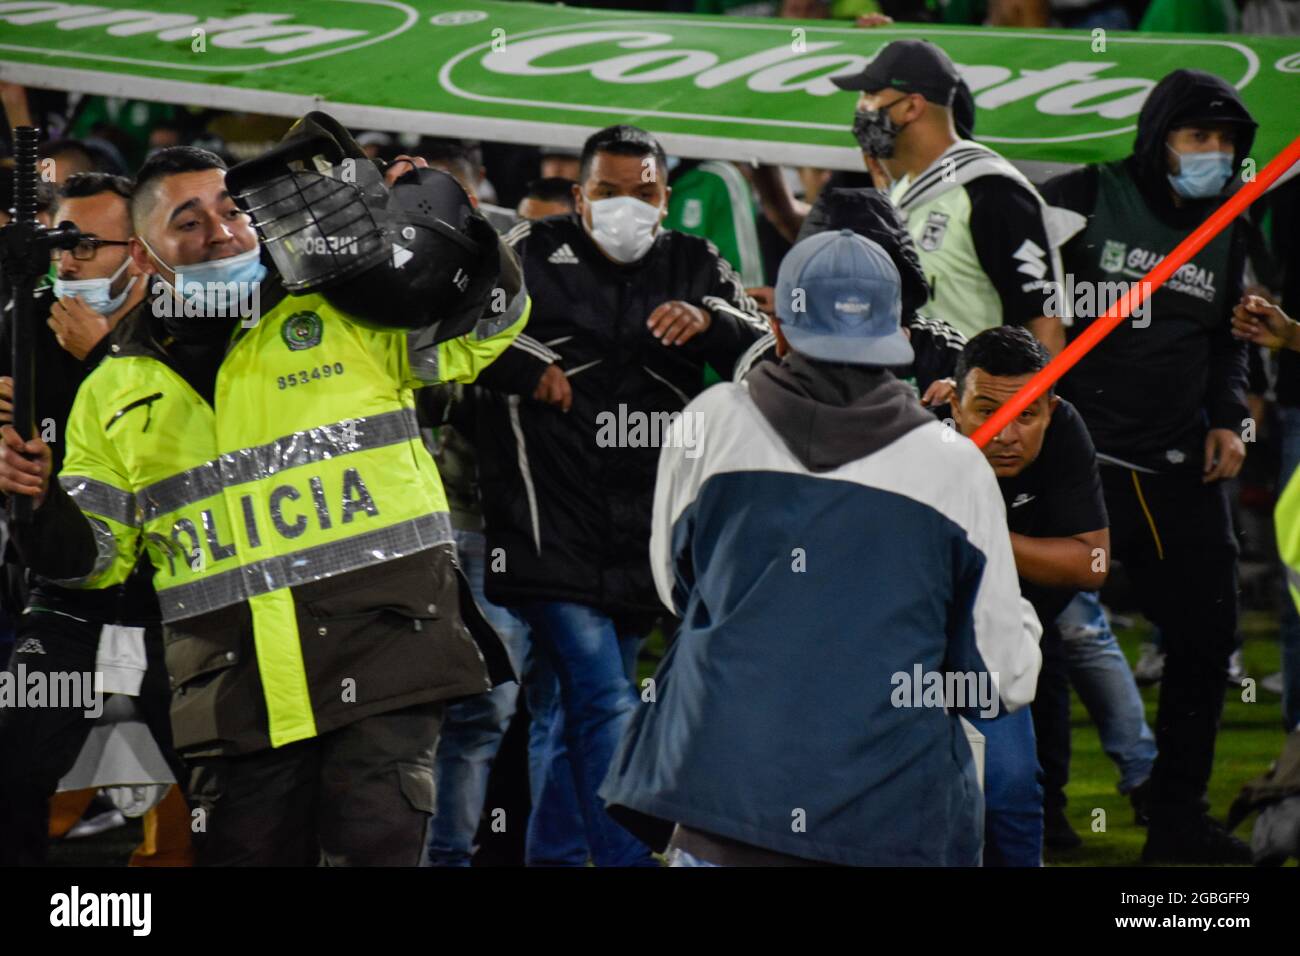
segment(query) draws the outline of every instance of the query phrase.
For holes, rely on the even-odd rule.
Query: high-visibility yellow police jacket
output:
[[[58,483],[92,523],[97,558],[79,586],[106,587],[125,581],[142,548],[149,554],[166,631],[176,747],[189,754],[240,753],[298,741],[371,714],[426,701],[476,694],[492,686],[489,662],[461,619],[462,596],[445,493],[416,423],[413,389],[432,382],[469,382],[508,346],[528,320],[529,300],[521,286],[504,311],[487,313],[467,335],[422,348],[418,336],[368,330],[352,322],[318,295],[288,296],[274,273],[261,283],[261,321],[235,330],[217,374],[213,404],[203,399],[169,359],[163,323],[150,299],[115,328],[110,353],[83,383],[68,421],[67,453]]]
[[[1288,590],[1298,609],[1300,609],[1300,469],[1291,476],[1279,497],[1275,509],[1275,530],[1279,554],[1283,562]]]

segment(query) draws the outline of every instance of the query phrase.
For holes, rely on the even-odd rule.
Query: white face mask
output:
[[[663,207],[653,206],[636,198],[624,196],[597,200],[588,200],[591,212],[590,236],[611,259],[624,264],[635,262],[644,256],[653,244]]]
[[[78,280],[63,280],[56,277],[53,283],[53,290],[56,298],[72,297],[78,298],[93,310],[101,315],[110,315],[121,307],[138,277],[133,276],[120,293],[116,297],[111,294],[111,286],[121,275],[128,266],[130,261],[129,256],[111,276],[102,278]]]

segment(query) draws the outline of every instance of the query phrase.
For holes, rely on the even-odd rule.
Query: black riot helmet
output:
[[[434,169],[411,169],[390,187],[384,182],[382,165],[368,159],[346,130],[329,115],[313,111],[295,124],[281,143],[263,155],[231,168],[225,179],[238,205],[250,214],[289,293],[299,295],[317,293],[360,324],[383,331],[433,330],[432,340],[439,341],[466,333],[478,321],[501,269],[497,235],[453,177]]]

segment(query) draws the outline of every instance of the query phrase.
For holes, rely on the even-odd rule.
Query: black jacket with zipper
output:
[[[645,256],[631,265],[617,265],[598,249],[575,214],[521,224],[505,237],[519,255],[533,302],[527,333],[544,347],[533,357],[539,367],[556,360],[570,380],[574,400],[569,413],[522,396],[488,395],[478,410],[478,450],[490,567],[486,582],[488,600],[508,606],[537,601],[563,601],[585,604],[609,614],[661,613],[651,576],[647,549],[659,446],[650,443],[652,416],[678,412],[706,386],[706,366],[728,379],[739,361],[769,330],[734,270],[706,239],[663,230]],[[682,346],[665,346],[648,330],[647,321],[657,306],[676,299],[703,308],[711,315],[710,328]],[[641,436],[630,429],[620,436],[619,422],[646,424]],[[479,383],[493,386],[491,370]],[[523,343],[506,353],[528,351]]]
[[[131,626],[157,626],[161,612],[152,585],[152,569],[147,559],[140,562],[126,584],[100,589],[68,588],[24,568],[16,553],[6,554],[5,607],[15,616],[28,607],[57,613],[94,623],[116,623]],[[33,359],[35,420],[38,436],[45,435],[53,457],[53,472],[58,473],[64,456],[67,421],[81,383],[107,354],[111,337],[106,335],[83,361],[61,347],[46,321],[56,300],[50,285],[38,286],[34,299]],[[11,301],[5,308],[0,333],[0,375],[12,376],[12,332],[13,312]]]
[[[1080,410],[1100,454],[1153,471],[1182,473],[1195,479],[1202,469],[1204,440],[1208,429],[1241,430],[1247,417],[1247,344],[1232,337],[1230,308],[1241,298],[1252,226],[1244,215],[1226,227],[1231,243],[1227,274],[1217,279],[1227,287],[1226,308],[1211,327],[1199,326],[1178,308],[1167,289],[1153,290],[1147,324],[1124,322],[1110,333],[1061,380],[1059,391]],[[1140,235],[1143,220],[1191,234],[1225,200],[1226,194],[1175,203],[1168,177],[1168,133],[1192,120],[1196,105],[1218,97],[1217,115],[1240,124],[1232,167],[1238,171],[1254,140],[1253,122],[1238,92],[1221,78],[1195,70],[1179,70],[1165,78],[1142,105],[1132,154],[1114,166],[1135,184],[1144,206],[1132,209],[1133,232]],[[1100,166],[1092,164],[1049,180],[1039,190],[1048,203],[1094,218],[1098,207]],[[1087,228],[1061,248],[1066,272],[1083,276],[1098,250],[1089,247]],[[1092,321],[1078,316],[1067,332],[1073,341]],[[1153,384],[1157,368],[1164,374],[1160,385]]]

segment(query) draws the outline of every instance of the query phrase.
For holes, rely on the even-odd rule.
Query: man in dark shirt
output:
[[[1044,773],[1043,815],[1047,837],[1070,829],[1063,815],[1070,754],[1069,679],[1057,618],[1078,590],[1096,590],[1106,578],[1109,533],[1100,477],[1092,442],[1080,416],[1070,404],[1050,392],[1038,398],[983,449],[999,480],[1023,595],[1032,603],[1043,626],[1043,665],[1032,710],[1038,757]],[[950,412],[959,430],[968,436],[1048,362],[1048,352],[1024,329],[1006,326],[979,333],[965,347],[956,372],[956,400]],[[990,746],[987,789],[991,800],[998,799],[1003,753]],[[1024,778],[1014,793],[1032,792],[1032,779]],[[1011,766],[1025,768],[1023,760]]]
[[[1083,416],[1098,451],[1116,555],[1132,576],[1141,608],[1162,633],[1166,659],[1156,726],[1158,753],[1151,775],[1148,811],[1151,826],[1143,857],[1146,862],[1209,863],[1250,862],[1249,850],[1207,816],[1207,793],[1229,659],[1235,645],[1237,618],[1237,547],[1224,480],[1236,476],[1246,453],[1240,433],[1247,418],[1245,346],[1230,335],[1230,313],[1241,294],[1245,256],[1244,230],[1239,222],[1222,231],[1151,297],[1147,312],[1119,325],[1067,374],[1059,386]],[[1063,258],[1078,301],[1110,299],[1118,286],[1138,279],[1206,219],[1232,185],[1234,172],[1249,153],[1256,125],[1233,87],[1209,73],[1178,69],[1157,84],[1142,107],[1133,154],[1118,163],[1090,166],[1048,182],[1042,189],[1047,200],[1088,216],[1088,226],[1063,248]],[[1074,336],[1104,311],[1076,307]]]
[[[975,722],[986,739],[984,780],[985,832],[984,865],[1035,866],[1040,859],[1045,837],[1070,829],[1065,817],[1065,785],[1070,776],[1070,682],[1056,619],[1078,590],[1100,588],[1105,578],[1105,554],[1110,544],[1095,455],[1085,427],[1073,407],[1050,393],[1040,398],[983,448],[1000,486],[1023,596],[1032,604],[1043,626],[1043,663],[1030,720],[1017,712]],[[980,333],[967,343],[957,364],[957,387],[952,404],[935,410],[968,437],[1048,361],[1048,352],[1027,329],[1006,325]],[[1043,791],[1036,777],[1043,765]]]

